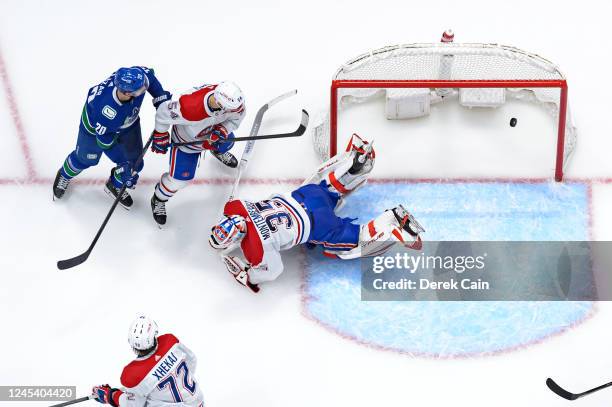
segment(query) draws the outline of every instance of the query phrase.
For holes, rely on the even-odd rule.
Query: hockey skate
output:
[[[157,197],[154,193],[151,199],[151,205],[152,213],[153,217],[157,224],[161,226],[165,224],[167,219],[165,204],[166,202],[159,199]]]
[[[118,198],[121,188],[116,188],[112,181],[113,174],[113,170],[111,170],[111,175],[107,181],[105,185],[105,192],[114,199]],[[133,200],[127,190],[124,190],[119,200],[119,204],[126,209],[129,210],[133,204]]]
[[[238,161],[236,157],[231,153],[229,151],[224,153],[221,153],[217,151],[211,151],[211,154],[221,162],[225,165],[231,168],[236,168],[238,165]]]
[[[401,204],[396,207],[392,209],[392,211],[403,230],[409,233],[411,236],[416,237],[421,233],[425,232],[425,230],[420,223],[416,220],[412,214],[410,214]]]
[[[375,156],[373,146],[373,142],[369,143],[363,140],[358,136],[354,134],[352,139],[356,139],[356,143],[352,144],[352,150],[356,152],[353,158],[353,163],[351,167],[348,171],[349,174],[354,175],[364,173],[369,173],[372,169]]]
[[[422,250],[422,241],[420,236],[425,230],[415,218],[401,204],[391,210],[402,230],[406,231],[409,236],[413,238],[412,242],[400,239],[408,249]]]
[[[71,179],[66,178],[61,175],[61,170],[58,170],[53,185],[53,200],[57,199],[61,199],[66,191],[70,183]]]

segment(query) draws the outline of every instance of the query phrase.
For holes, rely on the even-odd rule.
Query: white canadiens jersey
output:
[[[136,359],[125,367],[121,376],[121,382],[124,388],[124,392],[119,399],[119,407],[203,407],[203,396],[198,383],[194,379],[197,361],[195,355],[172,334],[165,334],[158,337],[158,343],[157,350],[150,356]]]
[[[230,133],[236,130],[240,125],[246,114],[245,105],[234,111],[218,110],[211,110],[208,104],[208,99],[212,96],[217,85],[205,85],[193,88],[181,95],[178,99],[165,102],[157,108],[155,120],[155,130],[159,132],[167,132],[172,125],[172,142],[178,142],[203,141],[207,139],[212,127],[216,125],[222,125]],[[202,151],[202,147],[198,145],[192,146],[183,146],[179,147],[182,152],[195,153]]]
[[[229,201],[224,208],[224,215],[240,215],[246,219],[247,231],[240,246],[246,259],[251,266],[248,272],[250,281],[255,284],[276,279],[284,271],[280,251],[289,249],[297,245],[307,242],[310,234],[310,218],[302,206],[288,194],[276,194],[266,200],[255,202],[240,200]]]

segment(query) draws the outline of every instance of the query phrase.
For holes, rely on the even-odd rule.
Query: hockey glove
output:
[[[250,282],[248,272],[250,265],[244,262],[241,258],[234,256],[221,256],[227,269],[234,277],[237,282],[246,287],[250,289],[253,293],[258,293],[260,289],[258,285]]]
[[[133,171],[133,167],[131,162],[124,162],[115,168],[114,175],[117,180],[120,184],[124,184],[128,188],[134,189],[140,175],[138,173]]]
[[[92,391],[92,395],[95,400],[103,404],[109,404],[114,407],[119,407],[119,398],[123,393],[120,389],[112,388],[107,384],[93,387]]]
[[[154,98],[153,98],[152,102],[155,108],[157,109],[160,105],[166,101],[171,100],[172,96],[171,92],[165,91],[162,94]]]
[[[233,146],[235,142],[218,142],[223,139],[223,140],[232,139],[235,137],[233,132],[229,132],[223,125],[218,124],[214,125],[209,135],[209,139],[204,141],[203,146],[204,149],[216,151],[222,153],[229,151]]]
[[[158,132],[154,130],[152,134],[153,138],[153,141],[151,145],[151,151],[158,154],[166,154],[168,150],[170,143],[170,136],[168,132]]]

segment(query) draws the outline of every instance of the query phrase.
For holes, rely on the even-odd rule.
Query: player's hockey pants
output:
[[[193,147],[185,146],[184,150],[178,147],[172,147],[170,151],[170,164],[169,175],[177,180],[184,181],[191,181],[195,176],[196,170],[201,156],[206,153],[206,150],[201,150]],[[224,153],[230,150],[234,144],[232,141],[227,143],[220,143],[217,152]],[[228,138],[234,138],[233,132],[228,135]],[[194,151],[188,151],[192,149]]]
[[[139,119],[133,125],[121,131],[118,135],[115,144],[108,149],[104,149],[99,146],[96,140],[96,136],[89,133],[81,126],[79,128],[78,138],[75,150],[70,153],[66,159],[61,170],[64,177],[71,178],[77,175],[83,170],[98,164],[103,153],[113,162],[117,164],[121,164],[129,161],[134,165],[137,158],[142,153],[143,145]],[[143,160],[135,170],[140,173],[144,165]],[[117,188],[121,186],[118,182],[115,177],[110,177]]]
[[[311,224],[310,235],[308,243],[312,245],[321,245],[327,253],[350,250],[358,246],[360,226],[351,222],[356,219],[337,217],[334,211],[341,196],[335,192],[329,191],[324,181],[319,184],[307,184],[292,192],[292,197],[298,201],[305,209],[309,215]]]

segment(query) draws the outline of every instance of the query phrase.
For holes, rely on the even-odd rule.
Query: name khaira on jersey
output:
[[[246,201],[243,201],[248,214],[250,218],[253,223],[257,228],[259,233],[262,240],[268,240],[271,236],[271,232],[269,227],[266,221],[257,208],[255,203]]]
[[[158,381],[163,379],[167,374],[171,372],[174,366],[178,361],[178,357],[173,352],[169,352],[171,353],[165,357],[164,360],[159,363],[157,368],[153,371],[151,373]]]

